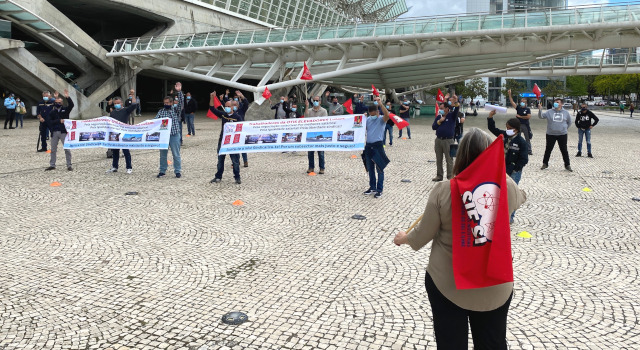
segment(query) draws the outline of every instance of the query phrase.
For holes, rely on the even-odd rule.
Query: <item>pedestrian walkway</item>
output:
[[[305,152],[249,154],[249,168],[242,168],[242,185],[236,185],[230,175],[217,184],[208,184],[214,172],[220,123],[200,116],[196,120],[197,136],[183,139],[183,177],[156,179],[158,151],[132,151],[135,161],[133,174],[104,172],[111,166],[102,149],[73,151],[74,171],[44,171],[50,155],[36,152],[37,121],[26,119],[24,129],[0,130],[1,183],[0,278],[0,349],[435,349],[431,313],[423,282],[430,249],[416,253],[392,244],[394,233],[407,228],[424,210],[435,172],[434,135],[430,118],[411,120],[412,140],[397,140],[394,127],[394,146],[385,148],[392,163],[385,170],[385,197],[378,199],[360,195],[369,181],[360,159],[349,152],[326,152],[326,175],[306,176],[307,158]],[[521,184],[529,197],[512,227],[515,291],[507,325],[510,349],[632,349],[638,347],[640,293],[638,255],[640,248],[640,203],[631,199],[640,196],[639,158],[640,120],[602,114],[592,136],[594,159],[571,157],[574,173],[565,172],[559,152],[553,152],[549,169],[540,171],[546,122],[533,118],[533,156],[523,173]],[[250,321],[237,327],[220,323],[221,316],[230,311],[245,311]],[[465,127],[479,126],[486,130],[485,111],[478,117],[468,117]],[[569,153],[575,154],[578,133],[573,125],[569,130]],[[504,127],[507,116],[497,115],[497,126]],[[517,237],[522,230],[530,233],[532,238]],[[366,216],[365,220],[352,220],[354,214]],[[231,205],[237,199],[245,205]]]

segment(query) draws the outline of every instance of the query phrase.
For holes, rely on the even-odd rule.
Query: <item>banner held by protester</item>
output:
[[[101,117],[99,118],[84,120],[65,120],[65,126],[68,132],[64,144],[65,149],[97,148],[122,149],[168,149],[172,122],[170,118],[148,120],[135,125],[124,124],[110,117]]]

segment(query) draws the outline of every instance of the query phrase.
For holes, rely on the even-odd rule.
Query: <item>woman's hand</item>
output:
[[[407,244],[408,242],[408,236],[406,232],[402,231],[401,231],[397,233],[393,241],[397,246],[399,246],[403,244]]]

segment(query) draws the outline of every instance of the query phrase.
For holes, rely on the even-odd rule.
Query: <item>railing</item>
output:
[[[174,50],[184,48],[199,48],[285,42],[290,43],[323,39],[334,40],[353,38],[366,38],[395,35],[400,36],[407,35],[515,28],[535,28],[551,26],[592,24],[599,23],[616,23],[640,21],[640,1],[621,5],[604,5],[577,7],[566,9],[549,9],[537,12],[524,12],[492,15],[482,14],[476,15],[427,17],[403,19],[387,22],[356,23],[352,24],[326,27],[321,26],[295,27],[190,34],[153,37],[120,39],[116,40],[111,51],[112,54],[122,54],[154,50]]]
[[[519,69],[517,70],[556,68],[572,68],[608,66],[619,66],[636,65],[640,64],[640,55],[634,51],[630,53],[622,53],[599,55],[594,56],[590,55],[573,55],[540,62]]]

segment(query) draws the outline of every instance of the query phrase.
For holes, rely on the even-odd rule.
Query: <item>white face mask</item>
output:
[[[509,136],[510,137],[515,135],[516,133],[514,129],[507,129],[506,132],[507,136]]]

